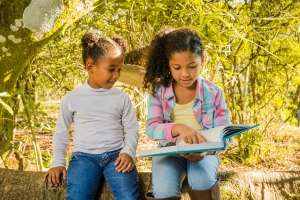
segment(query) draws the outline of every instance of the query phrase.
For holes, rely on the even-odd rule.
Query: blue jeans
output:
[[[71,159],[68,170],[67,177],[67,200],[92,200],[96,199],[103,181],[105,180],[112,192],[116,200],[136,200],[140,199],[140,196],[138,186],[138,175],[136,169],[126,173],[120,173],[116,171],[114,163],[119,154],[120,149],[116,151],[108,152],[101,154],[91,154],[80,152],[74,152]]]
[[[202,160],[193,162],[181,157],[177,156],[165,156],[153,157],[152,164],[152,182],[153,194],[155,198],[164,198],[171,197],[180,196],[180,191],[182,182],[185,176],[187,176],[188,183],[190,188],[194,190],[206,190],[212,187],[217,181],[217,174],[219,163],[218,156],[214,155],[206,155]]]

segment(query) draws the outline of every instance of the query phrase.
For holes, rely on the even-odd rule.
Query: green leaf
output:
[[[11,107],[7,104],[0,98],[0,103],[12,116],[14,113]]]

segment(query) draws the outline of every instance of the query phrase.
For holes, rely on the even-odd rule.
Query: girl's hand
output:
[[[188,126],[181,124],[175,124],[172,129],[172,135],[175,137],[179,137],[183,139],[186,143],[193,144],[197,144],[201,143],[206,142],[206,139],[196,130]]]
[[[207,154],[201,153],[193,153],[189,154],[180,154],[180,156],[188,160],[193,161],[198,161],[202,160],[205,156]]]
[[[122,173],[129,172],[134,169],[134,165],[135,166],[132,157],[125,153],[120,153],[118,157],[115,162],[116,168],[117,171]]]
[[[215,151],[209,151],[207,152],[199,153],[183,154],[179,154],[179,156],[183,157],[188,160],[193,161],[199,161],[203,159],[206,155],[219,155],[219,152]]]
[[[56,187],[60,185],[61,184],[63,179],[66,179],[67,172],[65,167],[61,166],[56,167],[50,168],[46,176],[46,180],[48,184],[50,184],[51,187]]]

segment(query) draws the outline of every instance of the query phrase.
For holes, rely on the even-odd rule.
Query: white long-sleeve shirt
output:
[[[89,86],[87,82],[67,94],[62,99],[59,117],[57,121],[56,131],[53,137],[53,149],[54,155],[52,167],[59,166],[65,166],[65,159],[67,146],[69,142],[69,129],[71,124],[74,124],[74,142],[73,152],[82,152],[94,154],[99,154],[110,151],[121,149],[121,153],[126,153],[133,157],[135,156],[138,137],[138,124],[134,110],[128,95],[116,88],[106,89],[95,89]]]

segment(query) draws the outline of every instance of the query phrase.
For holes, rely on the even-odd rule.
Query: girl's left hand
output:
[[[180,156],[188,160],[193,161],[198,161],[202,160],[205,156],[207,154],[203,153],[193,153],[189,154],[180,154]]]
[[[122,173],[129,172],[134,169],[135,166],[132,157],[125,153],[120,153],[118,157],[115,162],[116,169],[117,171]]]

